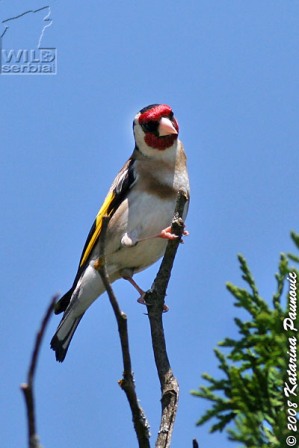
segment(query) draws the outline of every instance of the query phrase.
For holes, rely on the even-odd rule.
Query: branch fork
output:
[[[185,192],[179,191],[171,228],[171,232],[179,237],[168,241],[167,248],[156,277],[151,288],[144,294],[144,300],[147,307],[148,315],[151,331],[153,350],[162,393],[161,402],[162,408],[160,426],[155,448],[169,448],[170,444],[177,410],[179,393],[179,385],[172,371],[167,354],[162,317],[165,306],[165,296],[177,250],[184,234],[183,211],[188,198]],[[120,309],[109,280],[106,268],[104,251],[106,232],[110,217],[104,217],[103,222],[100,255],[97,267],[105,286],[117,321],[122,350],[124,371],[122,380],[118,382],[125,392],[131,408],[134,426],[140,448],[149,448],[149,425],[143,411],[139,405],[131,366],[126,315]]]

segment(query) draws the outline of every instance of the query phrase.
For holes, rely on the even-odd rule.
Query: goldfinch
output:
[[[78,325],[86,310],[105,290],[95,263],[99,256],[99,239],[101,235],[103,215],[110,216],[105,242],[106,264],[110,282],[123,278],[129,281],[142,296],[137,300],[143,304],[143,291],[132,278],[134,274],[143,270],[161,258],[165,251],[168,239],[176,238],[171,233],[170,225],[172,220],[178,191],[183,188],[189,199],[189,182],[186,164],[186,157],[182,143],[178,138],[179,126],[171,108],[164,104],[153,104],[140,110],[134,118],[133,127],[135,146],[133,153],[116,177],[97,215],[86,240],[79,264],[78,270],[71,288],[55,305],[55,315],[64,312],[63,317],[51,342],[51,347],[55,352],[57,361],[62,362],[66,355],[71,340]],[[188,201],[184,211],[184,219],[187,215]]]

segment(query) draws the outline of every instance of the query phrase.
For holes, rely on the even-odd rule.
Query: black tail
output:
[[[72,312],[66,312],[59,325],[55,334],[52,339],[50,344],[51,348],[55,351],[56,360],[62,363],[65,358],[71,341],[77,327],[83,315],[75,318],[72,317]]]

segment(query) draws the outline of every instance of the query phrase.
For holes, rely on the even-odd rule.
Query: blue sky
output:
[[[114,177],[133,149],[132,120],[137,110],[151,103],[166,103],[172,106],[180,124],[180,134],[188,156],[192,195],[187,225],[190,235],[179,249],[167,297],[170,310],[164,317],[168,352],[174,372],[180,383],[180,400],[172,448],[189,447],[195,436],[202,447],[232,447],[225,434],[209,435],[207,426],[196,428],[195,423],[207,405],[188,393],[204,382],[199,376],[204,372],[219,375],[213,349],[224,337],[237,337],[232,318],[240,315],[225,287],[226,280],[242,285],[236,254],[241,252],[247,259],[263,296],[269,301],[275,288],[275,274],[280,252],[294,249],[288,235],[291,229],[298,230],[298,103],[299,55],[298,2],[214,0],[163,2],[109,2],[67,3],[53,0],[49,3],[53,22],[44,35],[43,46],[58,48],[58,74],[54,76],[0,76],[1,151],[0,155],[1,209],[1,377],[2,446],[25,447],[26,425],[23,398],[18,388],[25,377],[35,333],[51,296],[58,291],[62,293],[71,285],[85,237]],[[57,364],[48,344],[59,321],[58,316],[51,319],[40,356],[36,382],[36,395],[39,433],[44,447],[135,447],[136,443],[127,402],[117,383],[122,373],[121,356],[115,320],[107,299],[104,295],[92,307],[81,322],[64,364]],[[132,359],[138,396],[150,422],[154,441],[160,418],[160,393],[151,346],[148,321],[134,291],[125,281],[114,284],[121,306],[128,316]],[[24,33],[27,42],[36,40],[28,15],[11,33]],[[20,1],[0,3],[1,21],[20,10]],[[150,286],[157,270],[157,265],[137,277],[144,289]],[[25,2],[29,9],[41,8],[44,3],[32,0]]]

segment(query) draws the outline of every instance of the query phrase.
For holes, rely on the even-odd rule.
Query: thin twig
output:
[[[144,298],[147,305],[148,314],[151,330],[152,342],[155,360],[161,387],[162,396],[161,400],[162,408],[160,427],[156,443],[156,448],[169,448],[177,410],[179,393],[179,386],[177,380],[173,374],[168,357],[164,333],[162,316],[165,296],[173,264],[176,254],[184,229],[184,225],[182,219],[184,207],[187,201],[186,193],[180,191],[178,195],[174,216],[172,223],[172,232],[180,237],[175,240],[169,241],[157,275],[151,288],[146,294]]]
[[[25,400],[27,414],[28,432],[28,448],[41,448],[36,428],[35,406],[34,389],[34,382],[37,365],[42,341],[49,321],[53,311],[54,305],[57,299],[57,296],[54,296],[51,300],[47,310],[42,321],[41,326],[36,336],[36,339],[27,376],[27,383],[23,383],[20,387],[23,392]]]
[[[117,321],[118,329],[120,338],[123,361],[123,375],[122,380],[119,381],[119,384],[126,394],[131,410],[134,427],[140,448],[150,448],[149,437],[150,437],[149,428],[149,424],[142,408],[140,407],[136,393],[130,354],[127,324],[127,315],[121,311],[110,283],[106,267],[105,256],[105,241],[107,229],[110,218],[105,216],[103,219],[101,235],[99,260],[95,261],[95,267],[99,272],[105,287]]]

